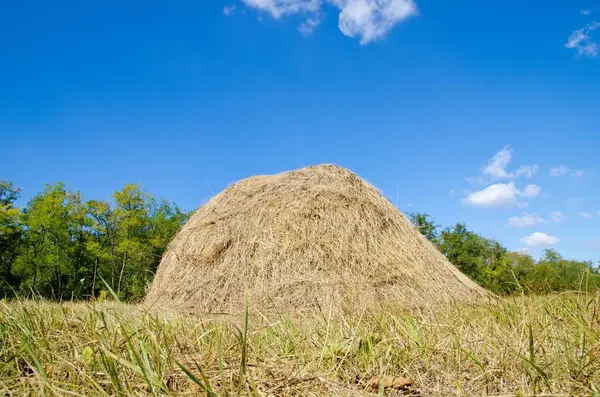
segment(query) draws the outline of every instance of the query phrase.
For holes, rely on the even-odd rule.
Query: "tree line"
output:
[[[16,207],[15,203],[21,192],[9,182],[0,180],[0,297],[17,296],[41,296],[56,300],[73,299],[82,299],[105,294],[108,286],[124,300],[137,300],[144,296],[146,287],[152,279],[161,257],[169,242],[187,219],[188,214],[171,202],[155,198],[138,185],[125,185],[121,190],[114,192],[110,201],[94,200],[85,201],[80,191],[71,191],[62,183],[51,184],[31,199],[23,209]]]
[[[171,202],[154,197],[139,186],[129,184],[112,194],[111,200],[84,200],[81,192],[68,189],[63,183],[49,184],[22,208],[15,206],[21,192],[9,182],[0,180],[0,298],[14,296],[39,296],[58,300],[97,297],[107,293],[109,287],[123,300],[134,301],[142,298],[170,241],[190,215]],[[428,239],[456,266],[464,273],[484,287],[499,294],[508,294],[520,292],[541,294],[558,291],[600,288],[600,274],[590,261],[567,260],[553,250],[547,250],[542,258],[536,260],[526,253],[510,252],[497,241],[483,237],[471,231],[462,223],[442,229],[427,214],[413,213],[408,216],[422,234]]]
[[[428,214],[420,213],[410,213],[409,217],[411,221],[427,239],[431,241],[453,264],[472,279],[484,287],[498,294],[509,294],[518,293],[541,294],[571,290],[592,290],[600,288],[600,273],[591,261],[580,261],[566,259],[553,249],[547,249],[538,261],[526,252],[512,252],[493,239],[489,239],[470,231],[464,223],[458,223],[452,227],[440,228]]]

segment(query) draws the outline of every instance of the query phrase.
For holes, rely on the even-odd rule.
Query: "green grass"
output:
[[[457,306],[415,313],[365,313],[355,316],[333,317],[323,313],[289,316],[271,316],[247,311],[234,321],[221,321],[165,313],[158,315],[143,313],[134,307],[116,303],[54,303],[31,301],[0,301],[0,395],[92,396],[103,395],[360,395],[383,393],[390,395],[600,395],[600,321],[598,311],[600,300],[598,295],[572,293],[545,297],[517,297],[478,307]],[[412,379],[413,387],[404,391],[367,390],[364,385],[370,377],[383,375],[403,376]]]

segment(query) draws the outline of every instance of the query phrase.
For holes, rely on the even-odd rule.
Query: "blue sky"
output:
[[[89,198],[106,198],[125,183],[142,183],[144,188],[191,210],[235,180],[257,174],[273,173],[327,161],[345,166],[380,187],[401,210],[428,212],[443,226],[463,221],[476,232],[497,239],[511,249],[529,248],[535,256],[548,246],[574,258],[600,260],[600,196],[598,149],[600,145],[600,59],[596,42],[600,40],[600,2],[497,1],[319,0],[167,1],[106,1],[100,2],[62,1],[5,2],[1,7],[0,42],[0,176],[23,188],[23,203],[49,182],[63,181]]]

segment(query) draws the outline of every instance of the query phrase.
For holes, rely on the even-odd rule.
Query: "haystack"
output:
[[[470,301],[486,295],[485,291],[455,268],[378,190],[346,169],[331,165],[320,165],[274,175],[252,177],[233,184],[197,210],[170,245],[159,266],[155,279],[145,300],[145,305],[199,313],[212,312],[238,313],[243,307],[244,292],[247,288],[250,303],[254,308],[285,310],[320,308],[326,311],[342,312],[391,306],[406,308],[436,305],[447,302]]]

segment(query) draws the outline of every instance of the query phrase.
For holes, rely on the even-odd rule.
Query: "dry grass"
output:
[[[412,379],[412,386],[401,391],[381,390],[382,394],[433,396],[465,395],[524,396],[598,395],[597,388],[600,383],[600,323],[597,311],[600,301],[598,295],[564,294],[553,296],[504,299],[487,305],[446,307],[436,312],[425,310],[410,315],[399,312],[368,312],[337,317],[328,312],[300,316],[248,315],[247,311],[235,321],[219,322],[195,316],[167,313],[152,315],[122,304],[56,304],[29,301],[0,303],[0,395],[94,396],[121,395],[316,395],[368,395],[379,391],[365,387],[374,376],[388,375]]]
[[[486,295],[485,291],[451,265],[378,190],[346,169],[330,165],[321,165],[275,175],[253,177],[232,185],[199,209],[173,241],[159,266],[155,280],[145,301],[146,305],[199,313],[214,312],[240,312],[243,304],[245,284],[255,307],[260,309],[273,308],[284,311],[331,307],[335,313],[360,312],[361,308],[380,310],[387,306],[416,307],[433,306],[444,303],[476,300]]]

